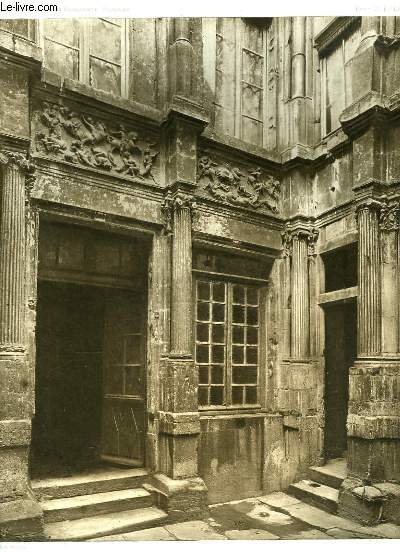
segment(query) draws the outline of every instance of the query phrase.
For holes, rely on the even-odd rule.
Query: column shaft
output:
[[[358,326],[359,330],[358,341],[358,350],[359,356],[375,356],[381,351],[381,294],[379,228],[378,214],[377,209],[372,206],[361,207],[358,213],[359,246],[358,265],[359,282],[358,287]]]
[[[309,300],[308,277],[308,246],[306,238],[296,235],[293,239],[292,266],[292,320],[291,343],[291,354],[292,358],[304,359],[309,355]]]
[[[8,351],[18,351],[24,349],[24,341],[25,325],[24,321],[25,303],[25,177],[16,163],[10,162],[3,166],[3,174],[1,196],[0,244],[0,349]]]
[[[171,333],[171,353],[191,356],[192,352],[192,258],[191,231],[191,218],[190,207],[180,206],[176,201],[174,210],[173,229],[172,262]]]

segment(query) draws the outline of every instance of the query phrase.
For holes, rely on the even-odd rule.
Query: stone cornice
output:
[[[345,133],[350,137],[354,137],[360,134],[371,126],[382,126],[387,123],[389,112],[387,98],[383,95],[377,92],[371,91],[362,98],[355,102],[343,111],[340,117],[340,122]]]
[[[314,44],[320,56],[326,55],[336,44],[339,39],[342,38],[345,33],[350,31],[355,25],[359,24],[361,20],[361,16],[356,16],[354,17],[336,17],[314,38]]]

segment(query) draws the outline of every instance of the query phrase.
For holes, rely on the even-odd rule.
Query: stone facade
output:
[[[143,406],[144,462],[161,506],[175,519],[202,516],[207,504],[282,490],[306,474],[309,465],[322,464],[336,451],[345,452],[341,443],[331,443],[333,411],[341,409],[349,473],[339,492],[339,513],[373,524],[383,517],[395,522],[400,472],[399,200],[400,158],[396,148],[399,129],[399,17],[243,18],[100,20],[85,21],[0,22],[0,383],[0,530],[5,538],[40,538],[43,528],[41,511],[31,492],[33,427],[40,393],[36,355],[41,295],[36,292],[41,281],[115,285],[116,278],[77,272],[39,260],[50,223],[138,240],[149,258],[138,253],[132,264],[144,266],[147,280],[140,289],[145,301],[146,334]],[[342,362],[344,399],[335,404],[331,366]],[[340,325],[337,312],[345,305],[354,305],[356,326],[352,337],[346,316]],[[346,360],[337,360],[338,349],[341,338],[350,352]]]

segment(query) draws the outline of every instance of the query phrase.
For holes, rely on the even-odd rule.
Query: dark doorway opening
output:
[[[55,474],[88,467],[97,461],[101,426],[102,364],[104,313],[104,294],[102,288],[66,283],[39,281],[38,289],[36,380],[36,410],[33,423],[32,462],[33,476]]]
[[[349,386],[349,370],[357,357],[357,305],[355,300],[349,302],[333,304],[325,307],[325,455],[327,459],[340,457],[345,455],[347,447],[347,437],[346,424],[348,408]]]

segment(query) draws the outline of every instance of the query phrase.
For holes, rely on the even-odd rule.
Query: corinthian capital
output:
[[[179,190],[175,192],[168,191],[165,196],[164,200],[162,204],[162,210],[164,214],[165,221],[164,228],[167,233],[171,233],[172,229],[172,225],[173,215],[176,211],[183,209],[189,209],[192,215],[196,207],[196,203],[191,195]]]
[[[396,199],[387,204],[383,205],[381,210],[379,219],[380,225],[381,230],[386,231],[394,231],[399,229],[400,225],[400,202],[398,197]]]
[[[0,151],[0,165],[4,167],[14,165],[24,171],[29,171],[30,163],[25,154],[20,152],[6,151]]]
[[[307,244],[308,248],[308,255],[315,255],[315,245],[319,234],[318,230],[313,227],[309,226],[301,226],[297,225],[295,226],[288,226],[282,234],[283,248],[283,256],[289,256],[292,254],[293,242],[294,239],[301,240],[305,240]]]

